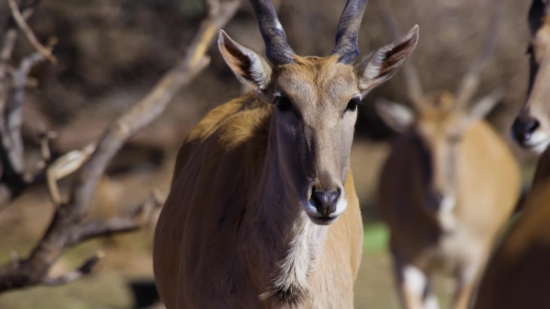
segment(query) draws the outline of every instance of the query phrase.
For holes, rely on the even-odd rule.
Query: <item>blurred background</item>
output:
[[[60,41],[53,51],[59,64],[42,63],[30,73],[39,82],[37,87],[28,89],[23,112],[23,133],[28,157],[38,156],[38,128],[44,126],[59,133],[51,146],[53,154],[61,154],[96,140],[110,123],[146,94],[160,77],[182,56],[205,14],[205,8],[201,0],[49,0],[41,3],[29,22],[41,43],[56,35]],[[166,111],[150,126],[131,140],[112,162],[105,177],[101,181],[89,216],[99,218],[119,213],[143,200],[151,189],[156,188],[167,195],[177,148],[188,132],[207,111],[239,95],[244,91],[213,45],[209,53],[212,58],[210,66],[177,95]],[[151,290],[152,271],[151,262],[152,238],[154,226],[138,232],[89,242],[68,251],[52,270],[53,275],[60,274],[79,266],[82,260],[102,248],[106,255],[90,276],[63,287],[41,287],[1,294],[0,309],[53,308],[89,309],[96,308],[135,308],[137,304],[133,291],[145,297]],[[460,80],[481,48],[493,9],[493,0],[389,0],[402,33],[418,23],[420,27],[420,41],[411,59],[417,68],[425,91],[444,89],[455,91]],[[393,134],[374,113],[372,102],[379,95],[406,104],[403,75],[399,72],[394,78],[368,95],[361,108],[351,160],[365,225],[364,257],[355,291],[357,308],[398,308],[389,256],[386,252],[387,231],[379,221],[373,205],[378,174],[387,153]],[[479,97],[500,85],[506,89],[505,99],[489,116],[490,123],[507,139],[512,120],[525,99],[528,79],[528,59],[525,53],[529,38],[527,23],[528,1],[504,0],[503,20],[499,31],[496,53],[483,72]],[[300,55],[327,55],[333,49],[335,30],[345,0],[274,0],[291,46]],[[14,251],[26,257],[47,226],[54,211],[45,187],[37,186],[13,201],[9,207],[0,210],[0,263],[8,262]],[[264,48],[249,1],[242,1],[239,11],[224,29],[237,41],[261,53]],[[389,32],[382,23],[376,2],[372,0],[367,9],[358,41],[363,55],[392,41]],[[523,168],[524,186],[528,188],[533,172],[535,159],[514,148]],[[14,66],[34,48],[20,35],[12,60]],[[452,288],[450,281],[441,278],[436,285],[445,306]],[[4,25],[11,14],[6,1],[0,1],[0,25]]]

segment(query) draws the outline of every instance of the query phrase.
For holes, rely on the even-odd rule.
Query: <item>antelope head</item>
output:
[[[550,19],[548,19],[548,2],[541,0],[533,0],[529,14],[529,24],[532,37],[528,51],[530,58],[530,72],[529,93],[527,101],[512,127],[512,136],[519,145],[536,153],[542,153],[550,143],[550,87],[547,86],[550,81]]]
[[[501,99],[504,93],[500,87],[479,100],[472,100],[480,84],[479,73],[489,58],[496,44],[497,32],[501,17],[502,7],[499,0],[497,4],[481,51],[459,84],[456,94],[448,91],[439,91],[425,95],[416,70],[411,62],[406,63],[404,69],[407,87],[407,93],[412,109],[380,97],[375,102],[375,109],[383,121],[396,132],[406,134],[420,152],[420,170],[424,171],[426,192],[425,201],[430,208],[443,209],[452,209],[456,202],[455,182],[456,166],[456,158],[461,146],[462,138],[474,124],[485,117]],[[398,29],[397,24],[389,6],[386,1],[378,1],[379,6],[383,20],[393,36],[397,36]]]
[[[220,32],[218,43],[222,56],[240,81],[249,85],[256,91],[265,104],[271,104],[273,109],[270,147],[275,147],[279,170],[285,181],[284,186],[302,207],[314,223],[323,225],[330,224],[346,209],[347,202],[344,184],[348,173],[350,153],[357,113],[357,106],[369,91],[389,79],[413,51],[418,39],[418,26],[414,27],[403,37],[377,50],[355,64],[355,60],[359,53],[357,39],[367,0],[348,0],[340,19],[336,35],[336,46],[329,57],[297,56],[287,42],[285,33],[269,0],[252,1],[266,49],[267,61],[253,51],[235,42],[224,31]]]
[[[457,153],[459,153],[463,136],[477,122],[485,117],[488,112],[492,109],[502,96],[502,92],[498,90],[471,104],[460,104],[455,95],[447,91],[442,91],[424,96],[421,101],[416,102],[413,109],[404,106],[382,98],[376,100],[375,107],[378,114],[384,121],[388,125],[397,132],[406,134],[415,144],[421,155],[420,170],[425,171],[425,181],[423,185],[426,189],[425,202],[430,208],[448,210],[453,208],[456,202],[455,181],[457,166]]]

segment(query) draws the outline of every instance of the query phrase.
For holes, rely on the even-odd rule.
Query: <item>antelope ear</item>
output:
[[[378,97],[375,102],[375,109],[378,115],[384,122],[387,125],[395,131],[401,133],[405,131],[413,122],[415,117],[414,112],[410,109],[402,105],[389,100],[382,97]]]
[[[484,118],[500,101],[504,96],[504,91],[502,88],[498,88],[472,105],[472,106],[467,114],[466,119],[466,127],[468,127],[477,121]]]
[[[406,35],[383,47],[366,57],[355,67],[359,75],[359,88],[364,96],[369,91],[388,80],[396,73],[398,69],[410,55],[416,47],[419,36],[419,28],[416,24]]]
[[[263,90],[266,88],[270,81],[272,70],[268,63],[261,57],[252,50],[241,45],[233,40],[222,30],[220,30],[218,41],[218,47],[225,61],[240,81],[250,86],[256,90]]]

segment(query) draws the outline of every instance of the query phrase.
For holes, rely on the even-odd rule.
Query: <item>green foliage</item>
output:
[[[387,250],[387,246],[389,237],[389,231],[385,224],[378,222],[365,225],[364,229],[363,250],[365,254],[379,253]]]

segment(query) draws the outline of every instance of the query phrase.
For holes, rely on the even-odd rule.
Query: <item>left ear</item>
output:
[[[268,85],[270,81],[272,71],[271,68],[263,58],[250,49],[243,46],[233,40],[221,29],[219,33],[218,43],[219,49],[225,61],[234,73],[239,81],[250,86],[254,89],[259,91],[264,90]]]
[[[475,103],[474,103],[467,114],[466,119],[466,126],[469,126],[488,115],[491,110],[499,103],[504,96],[504,91],[502,88],[498,88]]]
[[[416,24],[406,35],[391,43],[381,48],[363,59],[360,63],[355,66],[358,73],[359,83],[359,88],[363,96],[369,91],[388,80],[396,73],[398,69],[410,55],[416,47],[419,36],[419,28]]]

